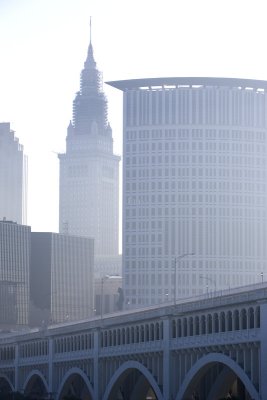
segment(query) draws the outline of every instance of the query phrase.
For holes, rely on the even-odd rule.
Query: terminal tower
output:
[[[108,121],[107,112],[107,100],[102,88],[102,76],[96,65],[90,36],[90,41],[86,60],[80,76],[80,89],[77,93],[73,102],[73,115],[67,130],[66,147],[66,152],[59,155],[60,165],[59,227],[59,233],[90,237],[94,238],[95,256],[118,256],[119,194],[119,167],[120,157],[113,154],[113,145],[112,130]]]

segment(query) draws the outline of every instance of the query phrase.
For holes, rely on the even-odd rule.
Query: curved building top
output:
[[[136,79],[113,81],[106,82],[107,84],[120,90],[125,91],[135,89],[147,89],[147,90],[164,88],[169,89],[180,87],[224,87],[246,89],[253,89],[259,91],[263,91],[267,90],[267,81],[262,80],[246,79],[233,78],[189,77],[162,77],[160,78],[152,78]]]

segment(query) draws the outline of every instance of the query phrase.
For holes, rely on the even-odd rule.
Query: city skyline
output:
[[[0,121],[10,122],[29,158],[29,189],[28,222],[33,230],[58,231],[58,180],[59,166],[56,153],[64,151],[66,128],[71,117],[71,103],[75,92],[79,87],[79,76],[89,38],[89,21],[92,14],[92,30],[95,53],[99,68],[103,73],[104,82],[119,79],[132,79],[140,77],[175,76],[213,76],[267,79],[267,59],[263,50],[265,34],[263,4],[259,0],[252,9],[247,2],[242,2],[242,18],[239,4],[205,1],[200,4],[195,1],[188,1],[186,5],[168,0],[164,8],[160,2],[137,2],[133,8],[130,2],[115,1],[110,4],[106,1],[88,3],[81,0],[77,2],[35,2],[27,0],[23,2],[13,1],[1,1],[0,25],[2,60],[0,75],[1,94],[0,99]],[[109,104],[109,119],[113,129],[115,153],[121,154],[122,122],[122,95],[115,90],[104,85]]]

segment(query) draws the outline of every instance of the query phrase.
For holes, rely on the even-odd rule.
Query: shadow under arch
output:
[[[140,363],[136,361],[127,361],[121,365],[116,371],[113,375],[107,386],[103,396],[102,400],[108,400],[111,393],[119,379],[128,373],[132,370],[138,370],[147,380],[155,394],[157,398],[157,400],[164,400],[160,389],[155,379],[151,373]]]
[[[31,382],[32,382],[34,377],[37,377],[42,382],[44,389],[46,392],[47,395],[49,391],[49,388],[46,380],[43,374],[38,370],[34,370],[30,372],[30,373],[27,377],[24,383],[23,388],[24,393],[28,393],[26,392],[30,389],[31,391]]]
[[[94,399],[94,391],[90,382],[87,375],[79,368],[75,367],[74,367],[67,371],[67,372],[64,376],[61,383],[60,384],[56,398],[56,400],[59,400],[62,393],[65,385],[70,377],[74,375],[79,375],[83,380],[87,388],[92,399]]]
[[[12,383],[8,377],[4,374],[0,373],[0,392],[1,390],[1,380],[5,381],[9,387],[12,392],[14,392],[15,389]]]
[[[234,360],[227,356],[220,353],[211,353],[204,356],[199,359],[188,372],[180,388],[176,397],[176,400],[180,400],[187,396],[187,392],[190,386],[193,381],[198,379],[205,374],[208,368],[213,364],[220,363],[226,366],[233,371],[240,380],[241,380],[252,399],[256,400],[260,400],[259,394],[247,375],[244,371]]]

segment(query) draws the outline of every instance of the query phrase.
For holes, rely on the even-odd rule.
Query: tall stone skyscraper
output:
[[[22,224],[25,224],[27,219],[27,158],[23,152],[23,147],[15,136],[15,132],[10,129],[10,123],[0,123],[0,220],[4,219]]]
[[[118,254],[119,186],[119,165],[120,157],[113,154],[113,144],[112,131],[107,118],[107,100],[103,92],[101,74],[97,68],[94,58],[92,44],[90,39],[87,57],[80,78],[80,89],[73,102],[73,118],[68,127],[66,142],[66,154],[59,154],[60,164],[60,194],[59,217],[59,232],[95,238],[95,256],[112,256]]]

